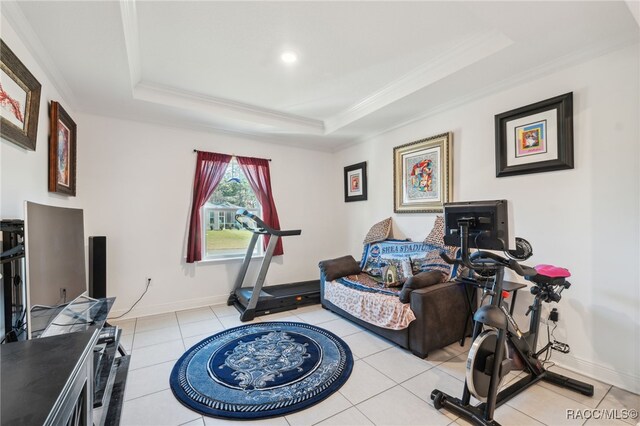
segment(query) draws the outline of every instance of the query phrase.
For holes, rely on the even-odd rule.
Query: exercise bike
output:
[[[561,293],[572,285],[565,279],[571,274],[565,269],[544,265],[534,268],[522,265],[514,258],[509,259],[491,252],[481,250],[470,254],[470,244],[480,249],[497,249],[506,245],[503,236],[507,229],[500,230],[496,223],[504,224],[508,222],[506,208],[493,208],[490,202],[481,202],[480,208],[472,203],[451,203],[451,211],[448,218],[445,203],[445,226],[447,230],[445,241],[457,240],[461,250],[461,258],[453,260],[444,254],[440,255],[446,262],[465,266],[487,282],[484,295],[491,297],[489,303],[477,309],[474,315],[473,338],[466,365],[466,375],[462,398],[456,398],[435,388],[430,395],[436,409],[443,408],[478,425],[500,425],[494,418],[495,409],[513,397],[541,380],[553,383],[588,396],[593,396],[594,386],[546,370],[539,357],[550,349],[568,353],[570,346],[553,340],[536,352],[542,303],[557,302],[561,300]],[[530,290],[535,299],[525,315],[530,315],[529,331],[522,332],[504,304],[503,281],[505,267],[533,283]],[[504,378],[516,366],[528,374],[516,382],[499,391]],[[476,406],[470,404],[471,395],[481,402]],[[507,202],[502,200],[493,203]],[[454,229],[453,221],[458,229]]]

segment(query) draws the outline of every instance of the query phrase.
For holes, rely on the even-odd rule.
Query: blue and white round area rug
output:
[[[307,324],[291,322],[266,322],[246,325],[230,329],[207,338],[190,348],[176,363],[170,377],[171,389],[178,400],[187,407],[208,416],[241,419],[252,419],[279,416],[303,409],[321,401],[343,385],[352,371],[353,357],[346,343],[329,331]]]

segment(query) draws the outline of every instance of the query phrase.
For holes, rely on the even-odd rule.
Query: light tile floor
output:
[[[206,417],[186,408],[175,399],[169,387],[169,375],[177,359],[192,345],[221,330],[240,325],[238,312],[232,307],[218,305],[202,308],[116,322],[123,330],[122,344],[132,355],[121,422],[122,426],[169,425],[207,426],[229,424],[273,425],[277,426],[328,425],[356,426],[361,425],[465,425],[469,423],[448,412],[435,410],[429,398],[434,387],[459,397],[462,391],[466,356],[469,347],[469,338],[465,347],[454,344],[429,354],[428,358],[423,360],[317,305],[262,317],[254,321],[297,321],[318,325],[340,336],[351,348],[355,360],[352,375],[341,389],[320,403],[305,410],[279,418],[246,422],[232,421]],[[594,384],[595,396],[589,398],[544,382],[533,386],[496,410],[496,420],[505,425],[554,425],[571,424],[592,426],[599,425],[638,425],[638,419],[610,420],[567,419],[567,409],[615,409],[640,410],[640,396],[552,366],[554,371]],[[507,380],[516,380],[517,374],[511,373]]]

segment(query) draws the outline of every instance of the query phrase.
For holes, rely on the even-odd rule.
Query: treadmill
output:
[[[240,209],[235,213],[236,221],[240,223],[243,228],[253,233],[242,265],[231,293],[227,301],[227,305],[233,305],[240,313],[240,320],[244,322],[252,320],[258,316],[295,309],[299,306],[320,303],[320,281],[316,280],[269,286],[263,288],[266,275],[277,243],[281,237],[301,234],[301,230],[276,230],[268,226],[258,217],[244,209]],[[268,246],[264,257],[254,286],[242,288],[255,246],[260,235],[265,235],[270,237]]]

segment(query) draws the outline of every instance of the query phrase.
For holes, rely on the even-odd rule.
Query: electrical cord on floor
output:
[[[546,351],[544,359],[542,362],[544,368],[549,368],[555,365],[555,363],[551,361],[552,350],[553,351],[551,346],[549,346]],[[547,320],[547,334],[549,343],[555,341],[555,337],[553,333],[557,327],[557,322],[554,322],[554,326],[551,331]]]
[[[111,320],[118,319],[124,316],[130,312],[142,299],[147,292],[151,283],[151,278],[147,278],[147,282],[146,287],[144,291],[137,301],[131,306],[131,308],[124,313],[116,317],[108,318],[107,319],[107,320]]]

